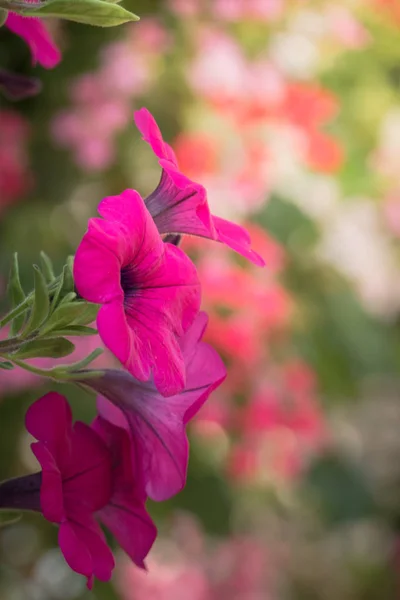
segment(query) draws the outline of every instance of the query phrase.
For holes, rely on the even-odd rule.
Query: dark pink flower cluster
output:
[[[100,338],[122,364],[122,369],[104,369],[94,376],[83,370],[76,373],[77,380],[98,393],[97,406],[99,415],[91,426],[78,422],[72,427],[70,408],[64,398],[51,394],[41,399],[28,410],[26,426],[38,441],[32,448],[43,469],[40,497],[42,512],[47,519],[60,525],[59,542],[68,564],[76,571],[86,576],[90,588],[94,575],[103,581],[110,578],[114,562],[98,523],[107,526],[135,563],[141,566],[156,536],[156,530],[144,507],[147,497],[157,501],[167,500],[185,486],[188,461],[187,423],[195,416],[210,394],[225,379],[226,370],[217,352],[202,340],[208,321],[207,314],[200,312],[201,290],[196,268],[189,258],[177,245],[182,234],[190,234],[226,244],[257,265],[264,264],[260,256],[251,249],[249,237],[245,229],[210,214],[204,188],[181,173],[172,149],[163,139],[156,123],[148,111],[142,108],[135,116],[138,127],[158,158],[162,169],[161,180],[156,190],[143,200],[136,190],[126,190],[119,195],[105,198],[99,205],[100,218],[92,218],[74,258],[74,278],[77,291],[87,301],[100,304],[97,321]]]

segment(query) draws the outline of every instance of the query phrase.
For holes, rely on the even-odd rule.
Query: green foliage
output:
[[[13,310],[25,300],[25,294],[22,288],[19,276],[19,270],[18,257],[17,253],[14,253],[8,281],[8,287],[7,289],[10,306]],[[15,335],[21,328],[25,320],[25,314],[20,314],[11,322],[10,329],[10,336]]]
[[[138,16],[128,11],[116,3],[99,0],[50,0],[47,2],[37,6],[32,5],[32,8],[25,8],[20,11],[21,14],[26,16],[49,17],[56,17],[85,24],[103,27],[111,27],[131,21],[135,21],[140,20]]]
[[[339,526],[352,521],[376,517],[379,513],[375,500],[359,466],[355,466],[337,455],[333,454],[326,454],[317,458],[310,467],[304,478],[304,489],[305,495],[315,508],[316,513],[324,523],[332,527]]]
[[[58,337],[53,339],[40,339],[26,342],[21,344],[20,348],[16,351],[9,355],[11,359],[27,359],[41,357],[45,357],[58,358],[67,356],[73,352],[75,348],[74,344],[65,338]]]

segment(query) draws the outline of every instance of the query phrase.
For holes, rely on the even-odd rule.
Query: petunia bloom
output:
[[[88,587],[92,588],[94,576],[105,582],[110,579],[114,565],[114,559],[97,520],[104,523],[138,566],[143,567],[143,562],[156,537],[156,529],[144,507],[145,497],[141,485],[141,479],[135,477],[129,439],[126,432],[97,417],[91,427],[81,422],[72,423],[71,409],[65,398],[57,393],[49,393],[31,405],[26,414],[26,428],[38,441],[30,446],[42,467],[40,493],[40,508],[45,518],[59,525],[59,545],[69,566],[77,572],[86,576],[88,580]],[[32,499],[24,497],[25,506],[37,510],[36,489],[30,480],[25,486],[25,492],[31,483]],[[7,498],[11,497],[12,482],[7,482]],[[14,500],[14,505],[18,504],[18,488]],[[26,477],[32,479],[36,475],[31,475]],[[19,481],[19,488],[24,487]]]
[[[140,195],[135,190],[127,190],[119,196],[107,198],[100,203],[99,210],[104,219],[90,218],[88,229],[77,250],[74,263],[74,277],[77,290],[88,301],[102,304],[97,319],[99,333],[104,343],[137,380],[146,381],[153,375],[157,389],[165,395],[172,395],[182,390],[185,384],[185,370],[181,349],[177,340],[190,326],[198,313],[200,302],[200,286],[194,265],[180,249],[163,241]]]
[[[8,29],[23,39],[28,45],[31,51],[33,63],[38,63],[45,68],[50,69],[56,66],[61,61],[61,53],[53,41],[46,27],[39,18],[33,17],[25,17],[9,11],[5,24]]]
[[[135,122],[144,139],[151,147],[157,157],[162,168],[162,174],[158,187],[145,199],[145,203],[161,234],[178,233],[195,235],[217,241],[225,244],[258,266],[264,266],[264,260],[255,252],[251,248],[251,240],[245,229],[224,219],[211,215],[208,204],[205,188],[199,184],[192,181],[180,171],[174,151],[163,139],[159,128],[155,120],[147,109],[143,108],[134,114]]]
[[[205,313],[200,313],[190,330],[180,341],[186,369],[186,384],[181,393],[165,398],[160,395],[151,380],[145,383],[138,382],[127,371],[117,370],[105,370],[100,377],[86,377],[83,371],[81,382],[101,394],[97,402],[100,415],[105,419],[129,432],[135,463],[142,474],[144,487],[148,496],[157,501],[164,500],[179,492],[185,485],[188,461],[188,443],[185,430],[187,424],[195,415],[215,388],[219,386],[226,377],[226,369],[217,352],[207,344],[200,341],[207,324],[207,317]]]

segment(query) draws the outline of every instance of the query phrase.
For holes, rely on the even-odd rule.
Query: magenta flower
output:
[[[38,63],[49,70],[54,67],[61,61],[61,53],[53,41],[47,29],[40,19],[35,17],[25,17],[9,11],[5,24],[11,31],[23,39],[28,45],[31,51],[33,63]]]
[[[213,390],[220,385],[226,376],[225,366],[216,351],[206,343],[200,341],[207,323],[206,313],[200,313],[192,327],[181,340],[181,345],[186,367],[186,385],[182,392],[167,398],[161,396],[151,381],[140,383],[124,370],[106,370],[97,378],[91,377],[86,379],[83,371],[81,381],[101,394],[97,402],[99,412],[103,418],[129,432],[135,463],[142,474],[144,487],[149,497],[158,501],[167,499],[180,491],[185,485],[188,460],[188,443],[185,430],[187,424],[199,410]]]
[[[180,391],[185,386],[185,372],[182,354],[178,339],[190,326],[198,313],[200,302],[200,286],[194,265],[179,248],[163,242],[151,217],[138,193],[128,189],[119,196],[109,197],[101,202],[98,210],[104,219],[94,218],[90,219],[88,228],[75,255],[74,268],[74,278],[78,292],[88,301],[102,304],[97,319],[99,333],[104,343],[130,372],[140,381],[147,381],[152,375],[157,388],[165,395],[171,395]]]
[[[56,393],[48,393],[29,407],[26,416],[26,429],[39,441],[31,445],[32,450],[42,467],[42,478],[40,496],[41,510],[46,519],[60,525],[58,539],[61,550],[69,566],[75,571],[87,577],[88,587],[92,588],[94,576],[105,582],[110,579],[114,565],[113,555],[107,545],[103,533],[92,514],[106,506],[111,496],[111,455],[99,436],[88,426],[77,421],[73,426],[71,410],[64,397]]]
[[[258,266],[264,266],[264,260],[255,252],[251,248],[251,240],[245,229],[224,219],[211,215],[208,204],[206,192],[203,186],[192,181],[180,172],[174,151],[163,139],[159,128],[155,120],[147,109],[143,108],[134,113],[135,122],[144,139],[151,147],[157,157],[162,168],[161,180],[156,190],[145,199],[145,203],[156,224],[160,234],[178,233],[195,235],[217,241],[225,244]]]
[[[44,518],[59,524],[59,545],[69,566],[77,572],[87,576],[88,588],[92,588],[94,576],[105,582],[110,579],[114,565],[114,560],[97,520],[105,524],[134,562],[140,567],[144,566],[144,559],[156,538],[156,529],[144,507],[145,496],[139,480],[134,477],[130,442],[127,433],[98,417],[91,427],[78,421],[73,426],[70,406],[64,397],[56,393],[49,393],[31,405],[26,414],[26,428],[39,441],[32,444],[32,450],[42,466],[40,505]],[[27,500],[27,506],[33,508],[35,501]],[[14,495],[14,504],[18,504],[18,494]],[[24,486],[19,482],[19,490]]]

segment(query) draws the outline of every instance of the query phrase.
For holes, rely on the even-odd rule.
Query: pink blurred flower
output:
[[[282,13],[284,6],[284,0],[214,0],[213,7],[213,12],[216,17],[230,21],[239,21],[249,19],[271,21],[277,19]]]
[[[101,376],[85,379],[85,375],[82,371],[82,382],[102,395],[98,400],[98,409],[103,418],[128,431],[131,437],[131,443],[134,450],[136,464],[140,464],[147,494],[154,500],[165,500],[180,491],[185,486],[188,457],[188,444],[185,431],[186,425],[195,415],[215,388],[219,386],[225,378],[227,372],[215,349],[200,341],[207,323],[207,316],[201,312],[192,327],[180,341],[186,372],[186,384],[181,393],[165,398],[159,394],[151,380],[146,383],[140,383],[125,371],[105,370]]]
[[[160,182],[156,190],[145,199],[145,203],[153,218],[161,234],[169,233],[190,234],[214,240],[225,244],[251,261],[258,266],[264,266],[264,260],[251,249],[251,241],[246,231],[241,227],[218,217],[212,216],[209,210],[205,189],[200,185],[193,182],[180,172],[176,157],[172,148],[163,140],[162,135],[154,119],[147,109],[143,108],[135,113],[135,122],[144,139],[152,148],[162,168],[162,174]]]
[[[32,183],[32,177],[28,168],[28,142],[30,129],[28,124],[21,115],[11,110],[0,110],[0,212],[9,203],[19,198],[28,191]]]
[[[98,207],[103,219],[96,218],[90,219],[88,229],[77,250],[74,263],[74,280],[79,293],[88,301],[102,304],[97,319],[99,333],[104,343],[130,372],[140,381],[147,381],[152,374],[156,385],[164,395],[172,395],[183,389],[185,382],[184,363],[178,339],[192,323],[199,309],[200,301],[200,289],[195,267],[179,248],[163,242],[139,194],[133,190],[127,190],[119,196],[105,198]]]
[[[327,7],[327,17],[329,26],[333,34],[339,42],[352,49],[359,49],[365,47],[372,38],[360,21],[355,18],[355,17],[347,7],[336,4],[333,4]]]
[[[61,54],[51,37],[45,26],[40,19],[32,17],[24,17],[9,11],[5,24],[11,31],[23,39],[28,45],[31,51],[33,63],[37,62],[44,67],[49,69],[54,67],[61,61]]]

